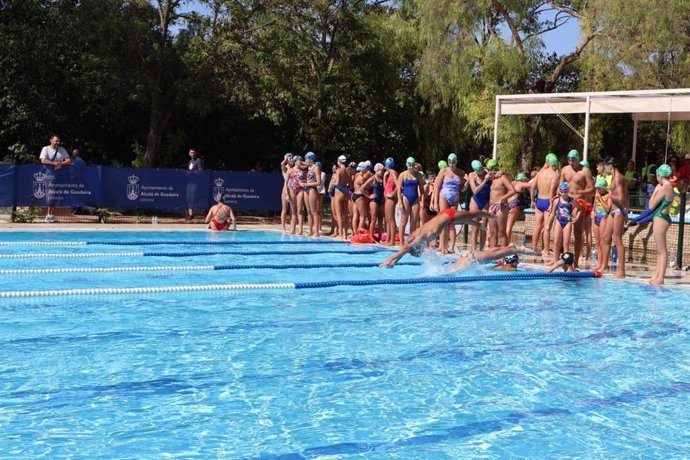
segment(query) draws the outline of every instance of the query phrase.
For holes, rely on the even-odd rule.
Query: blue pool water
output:
[[[690,449],[687,425],[690,402],[689,292],[599,279],[582,279],[360,287],[339,287],[309,290],[223,291],[0,299],[0,457],[299,459],[303,458],[430,459],[489,458],[686,458]],[[0,291],[78,288],[396,278],[442,275],[441,263],[432,257],[421,266],[322,269],[190,271],[0,275]],[[171,232],[149,233],[6,233],[0,233],[0,241],[140,241],[156,239],[188,241],[188,245],[138,246],[0,246],[0,254],[156,251],[238,251],[238,247],[194,245],[197,240],[255,240],[243,250],[354,249],[339,245],[295,245],[296,239],[259,231],[221,234]],[[384,260],[386,254],[337,254],[241,256],[44,258],[38,259],[0,259],[1,269],[267,263],[363,262]],[[260,244],[284,239],[285,246]]]

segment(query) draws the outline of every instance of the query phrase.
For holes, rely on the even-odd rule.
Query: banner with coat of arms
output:
[[[94,167],[65,167],[58,169],[42,165],[1,165],[0,170],[0,206],[45,206],[49,205],[70,207],[85,206],[124,210],[137,209],[154,209],[161,210],[206,209],[216,203],[221,197],[236,211],[280,211],[283,176],[278,173],[256,173],[208,170],[191,172],[186,170],[176,169]]]

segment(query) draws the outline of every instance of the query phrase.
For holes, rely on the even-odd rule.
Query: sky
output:
[[[564,25],[555,30],[542,35],[546,50],[549,52],[554,52],[559,56],[571,53],[575,50],[579,41],[580,28],[578,20],[570,20]],[[184,11],[195,11],[206,15],[210,14],[210,10],[206,6],[199,3],[198,1],[193,0],[185,5]],[[554,11],[544,13],[549,19],[553,19]],[[509,37],[509,31],[506,26],[502,36]]]
[[[578,21],[574,20],[570,20],[569,22],[555,30],[546,33],[542,36],[545,46],[548,51],[556,52],[558,56],[571,53],[576,50],[580,37],[580,26]]]

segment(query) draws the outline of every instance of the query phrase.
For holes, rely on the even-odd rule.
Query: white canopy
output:
[[[589,129],[589,118],[591,113],[631,113],[635,124],[635,133],[637,129],[637,121],[665,121],[690,120],[690,88],[678,89],[629,91],[541,94],[504,95],[496,95],[496,106],[493,157],[497,157],[498,125],[499,115],[514,115],[551,114],[556,115],[572,113],[585,113],[585,131],[583,139],[583,156],[587,160]],[[633,151],[633,158],[635,157],[636,143],[635,137]]]

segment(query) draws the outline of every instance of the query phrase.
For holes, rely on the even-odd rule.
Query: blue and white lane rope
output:
[[[370,248],[372,249],[349,250],[328,249],[324,250],[284,250],[262,251],[210,251],[206,252],[202,251],[194,252],[109,252],[87,253],[33,253],[11,254],[0,254],[0,259],[49,258],[72,258],[107,257],[186,257],[199,256],[222,255],[243,255],[247,256],[264,255],[298,255],[321,254],[372,254],[388,250],[381,248]]]
[[[510,281],[544,279],[560,279],[593,278],[601,276],[596,272],[515,272],[491,275],[479,275],[455,277],[433,277],[398,279],[324,281],[320,282],[282,283],[247,283],[151,287],[73,289],[34,291],[0,291],[0,298],[94,295],[186,292],[206,291],[283,289],[288,290],[324,288],[340,286],[358,286],[420,284],[445,284],[481,281]]]
[[[343,268],[346,267],[367,268],[380,266],[378,262],[371,263],[351,263],[323,264],[248,264],[214,265],[160,266],[107,267],[74,267],[58,268],[36,269],[0,269],[0,275],[68,273],[99,273],[122,272],[178,271],[194,271],[227,270],[268,269],[278,270],[287,269]],[[400,262],[396,265],[411,266],[421,266],[422,262]]]
[[[239,240],[223,241],[196,241],[174,240],[154,240],[128,241],[106,240],[100,241],[96,240],[90,241],[0,241],[0,246],[10,246],[14,245],[31,246],[68,246],[101,245],[133,246],[142,245],[213,245],[267,245],[318,244],[322,245],[329,244],[342,244],[346,242],[342,240],[308,240],[294,239],[296,240],[274,241]]]

